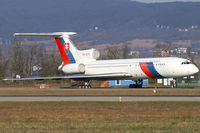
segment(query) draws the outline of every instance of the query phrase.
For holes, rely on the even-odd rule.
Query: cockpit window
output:
[[[182,64],[191,64],[193,63],[189,61],[186,61],[182,62]]]

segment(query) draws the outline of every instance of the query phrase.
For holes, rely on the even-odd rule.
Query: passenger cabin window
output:
[[[182,64],[192,64],[192,62],[188,61],[184,61],[186,62],[182,62]]]

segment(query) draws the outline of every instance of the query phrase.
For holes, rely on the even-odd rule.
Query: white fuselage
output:
[[[132,79],[156,78],[173,78],[186,76],[195,74],[199,71],[197,67],[189,61],[190,60],[174,57],[165,57],[161,58],[146,58],[130,59],[126,59],[106,60],[99,60],[85,63],[85,74],[93,75],[96,74],[101,74],[118,73],[122,72],[123,73],[127,73],[132,75]]]

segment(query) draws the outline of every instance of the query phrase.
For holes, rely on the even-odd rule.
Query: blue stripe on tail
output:
[[[65,52],[66,52],[67,55],[70,61],[70,63],[69,64],[73,64],[73,63],[76,63],[75,59],[74,58],[70,50],[66,50]],[[63,46],[63,49],[65,46],[64,46],[65,42],[63,38],[60,38],[60,40]],[[72,45],[70,44],[70,45]],[[70,46],[71,47],[71,46]]]

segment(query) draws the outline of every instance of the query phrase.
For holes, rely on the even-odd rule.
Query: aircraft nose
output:
[[[195,66],[194,65],[193,70],[194,74],[198,73],[199,71],[199,69]]]

